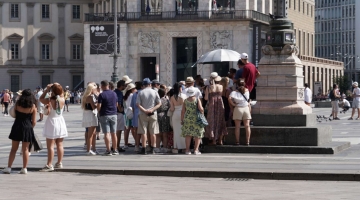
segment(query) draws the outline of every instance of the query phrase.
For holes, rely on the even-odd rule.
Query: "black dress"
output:
[[[31,119],[32,117],[32,113],[23,113],[16,110],[16,118],[12,127],[11,132],[8,138],[14,141],[28,142],[32,143],[34,139],[34,131],[32,125]]]

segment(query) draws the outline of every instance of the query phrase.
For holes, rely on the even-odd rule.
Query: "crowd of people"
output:
[[[256,79],[260,74],[254,65],[248,61],[248,55],[244,52],[238,62],[239,69],[230,69],[227,77],[221,77],[215,72],[211,73],[209,80],[203,79],[199,74],[195,78],[187,77],[185,81],[176,82],[173,86],[167,86],[156,80],[152,81],[148,78],[135,82],[126,75],[118,83],[109,82],[105,80],[98,84],[94,82],[88,82],[80,100],[83,112],[82,125],[85,130],[85,143],[86,155],[92,156],[100,154],[96,147],[100,131],[104,134],[104,140],[106,149],[103,155],[108,156],[116,155],[134,146],[134,151],[139,154],[176,153],[201,155],[200,148],[201,143],[209,145],[223,145],[224,138],[228,133],[226,127],[235,125],[235,141],[226,141],[235,145],[240,145],[240,125],[244,125],[246,132],[246,140],[244,145],[250,145],[251,93],[254,88]],[[63,139],[68,135],[66,125],[62,115],[64,111],[68,111],[68,105],[72,96],[67,86],[63,91],[61,84],[55,83],[48,85],[43,92],[39,86],[35,94],[28,89],[23,91],[14,107],[16,115],[14,124],[9,138],[13,141],[12,147],[9,157],[8,167],[4,169],[3,173],[10,173],[12,164],[20,142],[22,142],[22,153],[24,160],[22,173],[26,173],[27,162],[29,155],[29,146],[36,140],[33,128],[36,124],[36,112],[40,114],[39,122],[43,120],[43,114],[47,115],[42,135],[46,138],[48,153],[48,160],[45,166],[41,171],[45,172],[52,171],[56,168],[63,168],[62,159],[64,154]],[[56,144],[58,160],[53,167],[54,148]],[[136,144],[129,144],[130,132]],[[124,140],[124,146],[120,146],[122,133]]]

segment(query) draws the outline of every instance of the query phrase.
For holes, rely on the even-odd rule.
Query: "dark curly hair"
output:
[[[19,106],[25,108],[32,108],[33,106],[36,102],[35,96],[33,95],[31,90],[30,89],[27,89],[23,90],[21,95],[19,99],[18,99],[16,103],[18,107]]]

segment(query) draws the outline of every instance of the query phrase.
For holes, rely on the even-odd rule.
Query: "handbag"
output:
[[[133,111],[132,107],[128,107],[130,108],[127,108],[126,112],[125,115],[126,113],[126,118],[130,120],[133,118]]]
[[[16,105],[14,105],[14,106],[10,108],[9,113],[11,117],[16,118],[16,111],[15,113],[16,108],[15,110]]]
[[[196,107],[197,114],[197,118],[196,123],[202,127],[204,127],[208,125],[208,123],[205,117],[200,111],[198,107],[198,101],[200,100],[197,100]]]
[[[33,142],[31,143],[29,148],[31,152],[32,151],[37,152],[43,149],[42,143],[41,142],[37,135],[34,133]]]

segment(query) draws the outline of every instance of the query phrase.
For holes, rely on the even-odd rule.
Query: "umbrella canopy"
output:
[[[218,49],[207,53],[201,56],[199,60],[195,63],[198,64],[211,64],[223,62],[237,62],[240,58],[240,54],[237,52],[232,50],[224,49]]]

